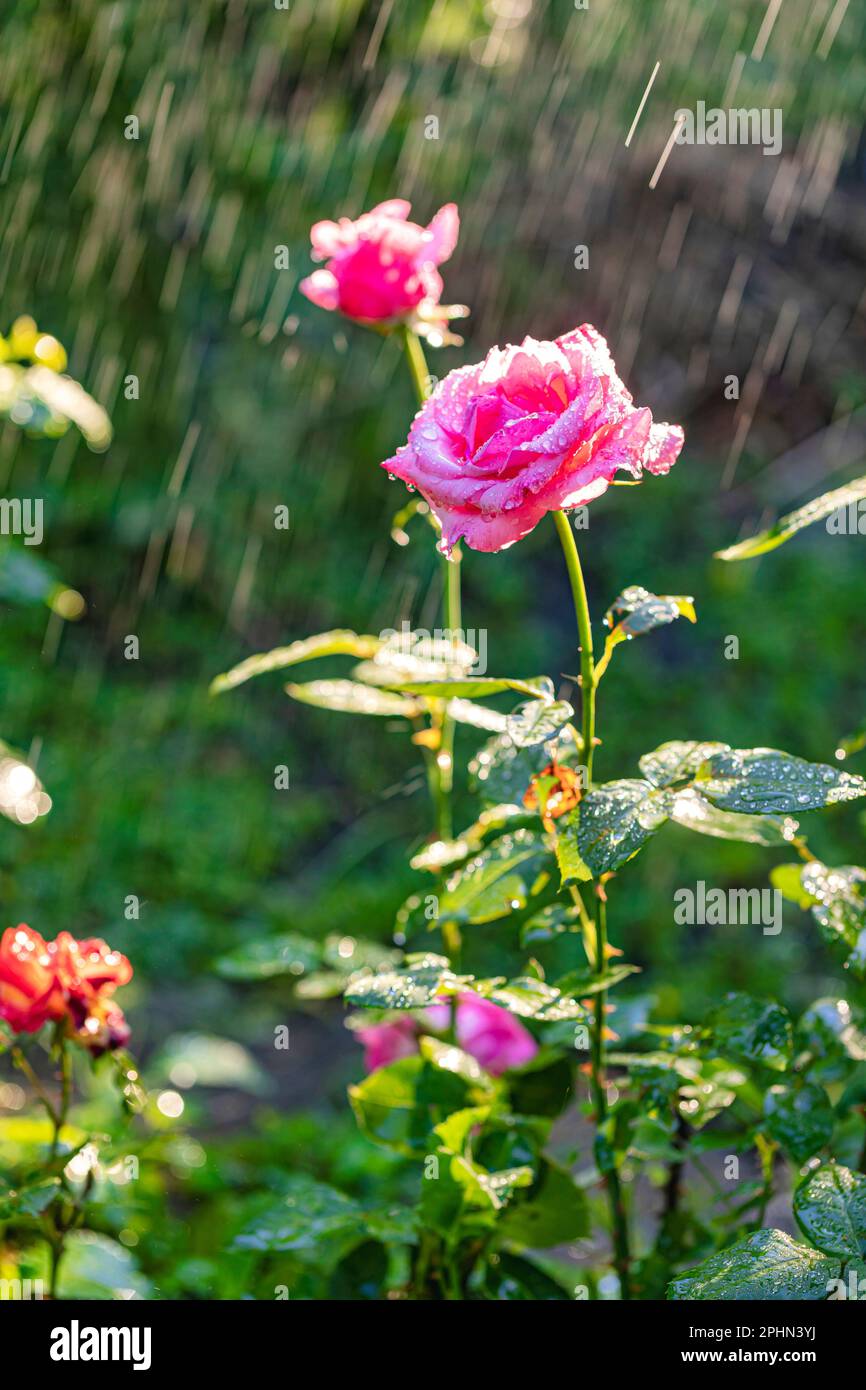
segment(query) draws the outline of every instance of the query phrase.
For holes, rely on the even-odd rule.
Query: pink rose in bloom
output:
[[[486,1071],[497,1077],[508,1069],[520,1067],[532,1059],[538,1050],[538,1045],[525,1027],[507,1010],[473,993],[459,995],[456,1022],[456,1035],[459,1046],[474,1057]]]
[[[493,348],[482,364],[455,369],[440,384],[416,416],[406,445],[381,466],[421,492],[442,525],[441,548],[446,552],[463,538],[472,549],[490,552],[502,550],[528,534],[548,512],[582,505],[603,494],[618,469],[638,479],[644,470],[654,474],[667,473],[678,457],[684,438],[681,427],[653,422],[649,408],[636,406],[619,377],[604,338],[588,323],[550,342],[526,338],[519,347]]]
[[[459,232],[459,215],[455,204],[444,205],[426,228],[408,220],[411,204],[400,198],[384,202],[355,220],[323,221],[315,224],[310,232],[314,259],[327,260],[327,265],[301,282],[300,289],[312,302],[327,310],[339,310],[350,318],[371,322],[389,321],[405,316],[426,300],[438,305],[444,285],[436,267],[452,255]]]
[[[486,1071],[497,1077],[509,1069],[520,1067],[532,1059],[538,1050],[538,1045],[526,1028],[506,1010],[472,993],[463,993],[457,998],[456,1034],[458,1045],[477,1060]],[[358,1030],[358,1036],[365,1045],[365,1067],[369,1071],[416,1053],[418,1034],[428,1030],[444,1032],[450,1025],[450,1003],[438,1003],[424,1011],[425,1028],[420,1018],[406,1018]]]
[[[357,1030],[356,1035],[365,1046],[364,1063],[367,1071],[371,1072],[417,1052],[417,1024],[412,1018],[405,1018],[393,1022],[383,1023]]]

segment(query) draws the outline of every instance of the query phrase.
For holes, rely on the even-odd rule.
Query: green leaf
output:
[[[515,978],[506,984],[499,984],[495,981],[479,980],[468,982],[467,988],[479,994],[520,1017],[548,1022],[569,1019],[589,1019],[587,1011],[570,995],[532,976]]]
[[[653,751],[642,756],[639,761],[640,772],[655,787],[664,788],[691,783],[704,763],[715,753],[728,751],[729,745],[723,743],[675,740],[664,743]]]
[[[41,1179],[17,1188],[0,1189],[0,1221],[9,1221],[21,1216],[37,1217],[48,1208],[57,1196],[60,1185],[60,1179],[56,1177],[45,1180]]]
[[[349,1098],[360,1127],[373,1139],[406,1154],[430,1153],[433,1129],[452,1113],[473,1104],[476,1091],[455,1073],[433,1066],[419,1054],[375,1070],[360,1083],[349,1088]]]
[[[261,980],[284,975],[301,976],[322,964],[323,953],[321,945],[298,934],[290,933],[246,941],[216,961],[216,970],[222,977],[234,980]]]
[[[332,1187],[314,1180],[303,1174],[293,1174],[287,1179],[285,1192],[276,1203],[250,1221],[233,1241],[234,1248],[264,1252],[283,1252],[295,1250],[315,1250],[323,1240],[335,1236],[352,1234],[362,1227],[363,1213],[358,1203]]]
[[[798,827],[798,823],[789,817],[769,815],[753,815],[721,810],[708,801],[692,787],[675,793],[670,812],[670,820],[692,831],[714,837],[771,847],[777,847],[789,844]]]
[[[802,507],[784,516],[771,527],[748,539],[716,552],[716,558],[728,561],[737,561],[754,558],[770,551],[782,544],[802,529],[861,499],[866,496],[866,477],[862,477],[813,499]]]
[[[360,635],[348,630],[334,630],[297,641],[289,645],[251,656],[212,681],[210,688],[210,694],[218,694],[234,688],[254,677],[319,657],[334,655],[349,655],[358,658],[373,657],[382,644],[380,638]]]
[[[739,993],[731,993],[711,1015],[712,1040],[717,1050],[723,1054],[730,1052],[776,1070],[785,1070],[791,1061],[793,1046],[793,1032],[790,1016],[780,1005]]]
[[[455,872],[448,880],[439,902],[440,923],[443,918],[463,924],[479,924],[495,920],[511,912],[525,908],[536,890],[549,878],[553,867],[553,858],[542,838],[529,830],[521,829],[503,836]]]
[[[812,915],[819,927],[822,937],[832,947],[841,947],[849,954],[844,966],[858,979],[866,979],[866,871],[856,865],[831,868],[817,861],[811,861],[801,869],[800,882],[803,893],[811,904]]]
[[[866,1176],[831,1161],[812,1171],[794,1194],[794,1213],[802,1230],[818,1249],[828,1254],[856,1258],[866,1254]]]
[[[580,864],[585,865],[593,877],[615,870],[632,858],[667,819],[671,803],[671,794],[652,787],[649,782],[637,779],[625,779],[601,785],[590,791],[572,814],[560,822],[559,841],[565,841],[565,847],[559,855],[560,870],[570,877],[580,877]]]
[[[506,1252],[499,1252],[491,1257],[484,1278],[484,1289],[488,1299],[498,1301],[570,1301],[571,1296],[566,1289],[528,1259]]]
[[[605,615],[604,622],[611,630],[606,640],[604,653],[596,668],[596,674],[598,678],[604,673],[615,647],[626,640],[646,634],[661,626],[669,624],[681,617],[686,617],[692,624],[697,622],[693,598],[686,596],[656,595],[638,585],[631,585],[622,592]]]
[[[771,1086],[765,1096],[764,1111],[767,1133],[799,1164],[804,1163],[826,1145],[831,1139],[834,1127],[833,1110],[824,1088],[812,1082],[793,1087],[780,1085]]]
[[[130,1251],[117,1242],[103,1235],[87,1230],[69,1232],[65,1239],[63,1260],[60,1265],[58,1298],[62,1300],[118,1300],[127,1301],[149,1298],[153,1292],[150,1281],[137,1267]]]
[[[425,712],[424,706],[416,700],[410,700],[391,692],[348,680],[321,680],[298,684],[289,683],[285,687],[286,693],[299,702],[339,712],[386,717],[416,718]]]
[[[446,710],[448,717],[456,722],[498,734],[506,729],[507,715],[467,699],[452,699],[447,702]]]
[[[553,700],[553,685],[547,676],[526,679],[481,677],[469,677],[438,681],[417,681],[401,682],[395,687],[406,693],[433,698],[452,698],[475,699],[491,696],[511,690],[547,702]]]
[[[464,677],[478,661],[478,653],[463,641],[406,631],[384,637],[378,650],[371,659],[363,662],[354,668],[352,674],[355,679],[374,685],[401,688],[406,681],[433,681]]]
[[[351,978],[344,994],[347,1003],[358,1007],[394,1010],[420,1009],[431,1004],[444,993],[454,993],[465,983],[466,977],[457,976],[451,969],[449,961],[444,957],[431,953],[421,953],[407,956],[403,967],[375,972],[366,970]]]
[[[484,744],[468,766],[483,799],[490,804],[512,804],[521,805],[532,780],[551,760],[551,746],[547,743],[518,746],[506,731]],[[559,730],[561,742],[556,744],[556,760],[562,763],[574,762],[578,752],[570,727],[566,725]]]
[[[770,880],[774,888],[781,893],[783,897],[804,909],[814,905],[815,899],[803,889],[801,879],[802,863],[793,863],[775,866],[770,873]]]
[[[762,748],[743,750],[729,749],[711,754],[698,774],[697,789],[723,810],[753,814],[784,814],[801,812],[857,798],[866,794],[866,780],[827,765],[814,764],[776,749]]]
[[[583,1237],[589,1234],[589,1208],[585,1192],[574,1181],[568,1172],[548,1159],[542,1159],[538,1176],[528,1193],[513,1202],[499,1222],[498,1229],[502,1239],[531,1248],[543,1248]]]
[[[558,987],[562,991],[579,998],[599,992],[607,991],[634,973],[640,973],[640,967],[624,963],[618,963],[599,973],[592,971],[589,967],[572,972],[556,982]]]
[[[668,1287],[667,1298],[675,1300],[759,1300],[763,1301],[796,1300],[820,1301],[827,1298],[829,1280],[838,1276],[840,1264],[795,1241],[783,1231],[765,1229],[753,1233],[744,1240],[716,1254],[674,1279]]]
[[[495,1172],[490,1172],[462,1154],[451,1157],[450,1166],[451,1177],[463,1188],[465,1199],[469,1204],[498,1211],[506,1207],[516,1191],[531,1184],[534,1177],[532,1169],[526,1166],[522,1166]]]
[[[506,716],[506,731],[514,746],[521,749],[548,743],[559,736],[561,729],[573,719],[575,713],[572,705],[565,701],[556,701],[549,704],[536,700],[523,704]]]
[[[839,1053],[858,1062],[866,1061],[866,1032],[854,1016],[847,1000],[830,997],[817,1000],[803,1014],[796,1026],[795,1038],[798,1049],[806,1050],[821,1060]]]
[[[422,1056],[433,1066],[442,1070],[453,1073],[480,1092],[489,1092],[495,1089],[495,1084],[490,1076],[473,1056],[452,1043],[427,1035],[419,1037],[419,1049]]]

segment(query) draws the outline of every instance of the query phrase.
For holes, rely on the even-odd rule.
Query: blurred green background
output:
[[[418,882],[406,859],[429,831],[424,779],[406,740],[388,725],[291,705],[277,675],[211,701],[208,680],[249,653],[338,625],[364,631],[437,622],[440,576],[425,527],[402,549],[388,535],[406,492],[377,466],[404,438],[415,405],[398,346],[308,305],[297,284],[309,270],[309,225],[402,195],[423,223],[447,200],[460,204],[461,241],[444,271],[447,301],[470,304],[465,347],[430,354],[434,374],[480,357],[492,343],[557,335],[588,319],[602,330],[636,399],[686,429],[685,451],[670,477],[607,492],[579,537],[595,616],[629,583],[695,596],[699,626],[675,625],[617,653],[600,695],[600,777],[632,776],[639,754],[674,736],[778,747],[824,762],[866,712],[863,538],[813,529],[761,561],[726,567],[711,552],[863,469],[866,404],[864,356],[866,14],[822,0],[787,0],[766,33],[766,4],[691,0],[554,0],[295,0],[284,10],[268,0],[6,0],[0,56],[0,296],[4,326],[25,311],[68,346],[71,372],[112,412],[116,435],[109,453],[96,457],[71,433],[57,443],[29,440],[8,423],[0,434],[3,494],[46,499],[45,557],[88,602],[85,618],[64,628],[44,607],[5,604],[0,629],[1,737],[25,751],[37,740],[39,771],[55,807],[37,826],[1,829],[3,923],[105,936],[134,960],[137,981],[127,992],[136,1048],[149,1057],[174,1033],[213,1033],[242,1042],[269,1073],[273,1109],[342,1107],[342,1084],[360,1068],[337,1003],[291,1013],[297,1044],[274,1060],[271,1026],[288,1018],[284,991],[233,986],[214,974],[213,960],[245,937],[271,929],[390,937],[396,907]],[[770,951],[758,927],[675,928],[672,892],[685,882],[764,886],[772,854],[672,830],[654,840],[617,889],[610,932],[643,967],[663,1018],[691,1016],[730,987],[775,994],[796,1007],[829,989],[839,973],[796,909]],[[503,556],[465,555],[464,625],[485,630],[492,674],[571,673],[576,661],[568,585],[552,527],[543,526]],[[748,147],[675,147],[654,190],[647,187],[680,106],[781,107],[785,145],[779,159]],[[863,812],[845,807],[803,819],[815,851],[840,864],[862,856]],[[227,1089],[200,1111],[202,1125],[234,1130],[251,1103]],[[315,1122],[297,1120],[278,1162],[317,1151]],[[656,60],[662,65],[629,148],[624,140]],[[460,730],[457,765],[466,765],[479,739]],[[277,504],[291,508],[290,532],[273,529]],[[459,777],[457,825],[473,814]],[[276,765],[290,767],[291,790],[274,790]],[[139,636],[140,659],[124,659],[125,635]],[[124,920],[127,896],[141,898],[140,920]],[[727,375],[739,376],[740,400],[724,398]],[[276,247],[288,246],[290,269],[275,270]],[[724,658],[729,635],[739,637],[739,659]]]

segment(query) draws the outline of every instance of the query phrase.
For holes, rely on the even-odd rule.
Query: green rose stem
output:
[[[584,579],[573,531],[568,517],[563,511],[554,511],[552,515],[564,554],[571,587],[577,624],[581,663],[582,755],[586,769],[587,788],[591,788],[595,735],[595,703],[597,683],[590,615]],[[604,1178],[610,1206],[615,1268],[619,1277],[622,1299],[630,1299],[630,1258],[627,1216],[619,1174],[614,1164],[605,1162]],[[594,1016],[590,1068],[591,1087],[596,1125],[599,1136],[607,1116],[604,1036],[607,992],[601,990],[594,996]],[[601,885],[596,888],[596,909],[591,937],[594,971],[601,976],[605,973],[607,956],[606,902]]]
[[[448,715],[446,704],[441,724],[439,745],[431,760],[435,773],[433,796],[436,813],[436,833],[439,840],[451,840],[453,833],[451,798],[453,782],[454,722]],[[444,627],[455,641],[462,628],[461,597],[461,556],[459,548],[455,547],[449,556],[442,555],[443,575],[443,603]],[[417,334],[405,324],[401,331],[403,346],[419,405],[423,406],[430,394],[430,376],[423,348]],[[442,921],[441,928],[444,948],[454,969],[459,970],[463,942],[457,923]],[[459,1274],[446,1249],[439,1278],[445,1299],[459,1299],[461,1295]],[[421,1250],[414,1278],[416,1289],[423,1290],[427,1278],[430,1255],[429,1243],[422,1238]],[[456,1043],[457,999],[451,996],[449,1036]]]
[[[46,1110],[52,1125],[52,1136],[48,1160],[52,1165],[57,1157],[62,1129],[65,1124],[71,1098],[72,1079],[71,1060],[61,1022],[57,1025],[54,1042],[60,1065],[61,1092],[58,1107],[54,1105],[23,1051],[16,1045],[10,1049],[11,1059],[27,1079]],[[66,1229],[62,1219],[62,1197],[58,1196],[45,1213],[47,1223],[50,1219],[51,1227],[44,1234],[50,1249],[49,1297],[54,1300],[56,1294],[59,1271],[65,1243]]]
[[[445,713],[442,719],[439,748],[436,753],[437,784],[436,807],[436,832],[440,840],[452,839],[451,793],[453,780],[454,721]],[[461,559],[459,548],[455,548],[449,557],[443,556],[443,608],[445,629],[455,640],[461,629]],[[415,332],[404,325],[400,331],[407,361],[419,404],[423,405],[430,395],[428,366],[420,340]]]

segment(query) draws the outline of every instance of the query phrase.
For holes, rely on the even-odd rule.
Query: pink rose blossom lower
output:
[[[677,459],[684,440],[681,427],[653,422],[649,408],[635,406],[617,371],[605,341],[588,323],[550,342],[526,338],[521,345],[492,349],[482,364],[455,369],[442,381],[414,419],[407,444],[381,466],[422,494],[442,526],[441,548],[446,552],[462,539],[474,550],[496,552],[527,536],[547,512],[575,507],[601,496],[619,469],[639,479],[643,472],[666,474]]]
[[[528,1063],[538,1051],[538,1045],[526,1028],[505,1009],[469,991],[457,996],[456,1039],[461,1049],[473,1056],[486,1071],[495,1076]],[[445,1032],[450,1024],[451,1006],[447,1003],[438,1003],[424,1011],[423,1016],[395,1020],[357,1030],[357,1035],[365,1046],[365,1067],[371,1072],[418,1051],[417,1037],[425,1031]]]
[[[459,233],[459,218],[456,204],[444,205],[426,228],[408,220],[411,204],[403,199],[393,199],[380,204],[356,220],[323,221],[312,226],[311,239],[314,258],[328,263],[301,282],[300,289],[310,300],[324,309],[341,311],[345,316],[367,322],[387,322],[407,316],[424,300],[438,305],[444,285],[436,267],[451,256]]]

